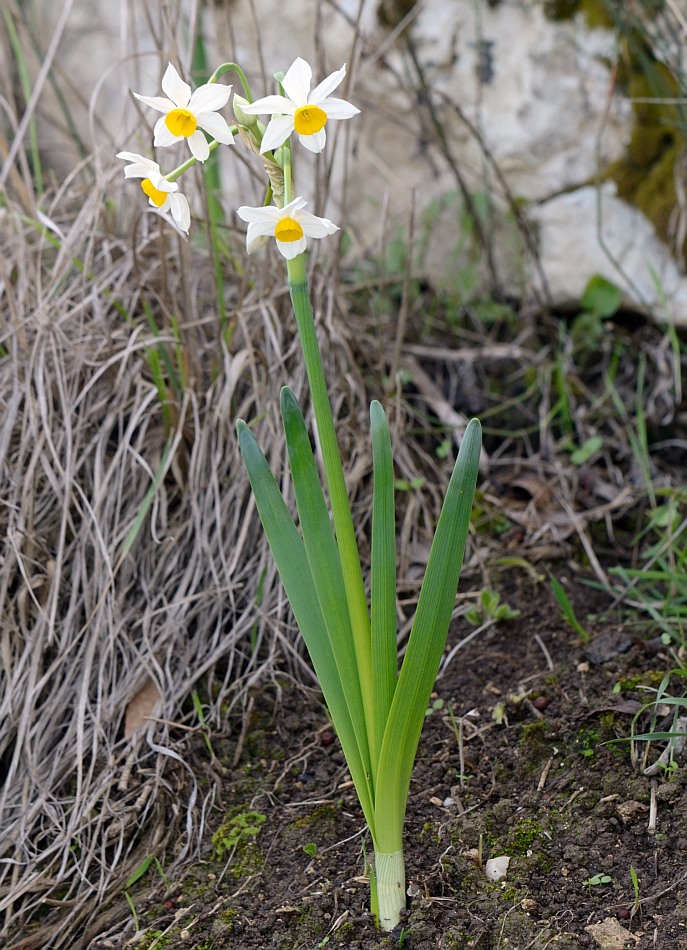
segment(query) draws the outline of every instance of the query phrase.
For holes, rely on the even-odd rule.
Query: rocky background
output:
[[[685,213],[681,67],[686,21],[677,3],[628,3],[533,0],[330,0],[228,0],[203,6],[200,22],[209,71],[219,62],[233,59],[244,66],[258,96],[268,89],[262,77],[287,67],[298,54],[314,62],[316,75],[349,63],[347,94],[363,111],[362,120],[338,134],[352,137],[352,162],[336,162],[333,182],[347,178],[346,188],[331,187],[327,212],[345,222],[357,251],[375,248],[383,227],[407,228],[411,210],[423,269],[436,284],[455,284],[456,292],[471,295],[533,296],[553,307],[576,307],[590,277],[599,273],[623,289],[625,305],[660,320],[687,324],[687,284],[683,271]],[[167,55],[189,76],[186,4],[162,5],[155,22],[146,6],[72,0],[61,6],[42,0],[41,30],[58,45],[58,65],[71,79],[79,107],[75,112],[85,148],[95,150],[102,173],[113,174],[115,150],[147,146],[130,92],[156,94],[165,65],[159,53],[160,37],[171,36]],[[43,109],[40,144],[60,176],[78,165],[72,134]],[[247,172],[226,155],[222,189],[229,210],[253,187]]]

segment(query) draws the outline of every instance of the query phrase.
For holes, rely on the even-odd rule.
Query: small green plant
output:
[[[468,609],[465,613],[465,618],[476,627],[488,620],[498,622],[512,619],[520,615],[520,611],[512,608],[507,604],[501,602],[500,593],[485,588],[480,594],[477,605]]]
[[[640,908],[639,887],[639,882],[637,873],[634,867],[630,865],[629,871],[632,884],[634,897],[633,904],[630,912],[631,916],[631,919],[637,914]]]
[[[141,863],[128,879],[125,885],[124,891],[124,895],[133,917],[135,927],[138,932],[139,928],[139,921],[133,900],[129,892],[134,885],[145,876],[152,864],[155,864],[158,874],[163,882],[167,885],[167,877],[159,861],[155,856],[148,855]]]
[[[591,887],[612,883],[612,877],[607,874],[602,873],[598,873],[583,881],[583,884],[587,885],[591,890]]]
[[[200,724],[206,746],[210,755],[213,760],[216,758],[210,737],[210,731],[207,725],[201,701],[197,691],[195,689],[192,693],[192,700],[194,708]]]
[[[549,576],[552,591],[563,616],[566,621],[579,636],[583,643],[588,643],[591,639],[591,635],[578,620],[573,607],[564,589],[558,580],[551,574]]]
[[[434,698],[428,707],[425,712],[425,718],[431,715],[435,712],[442,710],[445,704],[444,699],[440,698]]]
[[[313,841],[303,846],[303,850],[307,855],[311,857],[315,857],[317,853],[317,845]]]
[[[656,503],[650,511],[646,525],[634,543],[639,549],[640,564],[634,568],[619,566],[610,569],[609,573],[615,580],[614,588],[626,606],[644,616],[661,631],[665,644],[676,646],[675,660],[682,663],[680,652],[687,643],[687,516],[687,489],[660,489],[656,490]]]

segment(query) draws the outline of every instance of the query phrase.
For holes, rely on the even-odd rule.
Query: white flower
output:
[[[346,64],[330,75],[311,91],[312,70],[308,63],[298,57],[284,76],[282,84],[286,96],[271,95],[241,107],[246,114],[271,114],[272,118],[267,127],[261,146],[261,152],[273,150],[279,147],[295,130],[302,144],[311,151],[317,153],[323,150],[326,140],[325,125],[329,119],[348,119],[361,111],[345,100],[329,97],[330,93],[343,81],[346,73]]]
[[[141,185],[144,192],[148,197],[150,205],[154,207],[163,215],[170,211],[174,221],[181,230],[188,233],[190,225],[190,210],[186,197],[178,191],[178,185],[174,182],[169,182],[163,177],[159,165],[150,159],[132,152],[120,152],[116,156],[131,163],[124,170],[125,178],[142,178]]]
[[[307,246],[307,238],[319,239],[336,232],[339,228],[326,218],[321,218],[303,210],[307,203],[304,198],[297,197],[281,209],[274,206],[254,207],[243,206],[238,209],[237,213],[242,220],[248,222],[246,241],[249,255],[259,249],[268,237],[275,237],[279,252],[287,259],[292,259],[305,251]]]
[[[232,86],[209,83],[200,86],[192,93],[189,85],[181,78],[170,62],[162,80],[162,88],[169,98],[159,97],[146,97],[133,93],[138,100],[165,114],[156,122],[154,145],[168,147],[186,138],[191,152],[198,161],[203,162],[210,156],[208,143],[200,128],[222,144],[233,144],[233,136],[225,118],[215,113],[227,104]]]

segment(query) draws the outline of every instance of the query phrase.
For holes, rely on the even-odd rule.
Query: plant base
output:
[[[391,931],[399,924],[401,911],[405,910],[406,904],[405,869],[402,849],[392,853],[383,853],[375,852],[375,872],[377,896],[377,904],[379,923],[383,930]]]

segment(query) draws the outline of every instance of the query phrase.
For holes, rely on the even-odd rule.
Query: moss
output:
[[[225,933],[229,934],[233,932],[235,926],[238,913],[235,909],[227,909],[219,912],[218,917],[225,929]]]
[[[584,15],[587,25],[591,28],[614,28],[613,16],[610,11],[608,3],[601,0],[544,0],[543,5],[544,13],[547,18],[554,21],[564,21],[573,19],[580,11]]]
[[[519,745],[525,748],[530,752],[541,752],[543,748],[550,729],[549,723],[545,719],[541,719],[529,724],[523,725],[521,731],[518,741]]]
[[[659,687],[665,676],[665,671],[657,670],[648,670],[626,677],[619,677],[613,691],[620,692],[632,691],[638,687],[651,687],[655,688]]]
[[[135,945],[136,950],[160,950],[171,945],[171,935],[159,930],[146,932],[138,941]]]
[[[310,828],[314,825],[323,826],[331,826],[337,819],[339,813],[339,809],[337,805],[330,803],[326,803],[317,806],[310,812],[304,816],[297,819],[291,823],[291,828]]]
[[[218,862],[228,858],[231,862],[229,874],[237,880],[261,868],[264,863],[264,854],[255,844],[255,840],[259,834],[262,826],[266,819],[266,815],[253,811],[234,810],[212,836],[213,856]]]
[[[543,830],[541,824],[533,819],[524,819],[517,823],[509,833],[507,839],[510,849],[514,854],[526,855],[536,841],[540,840],[543,834]]]

